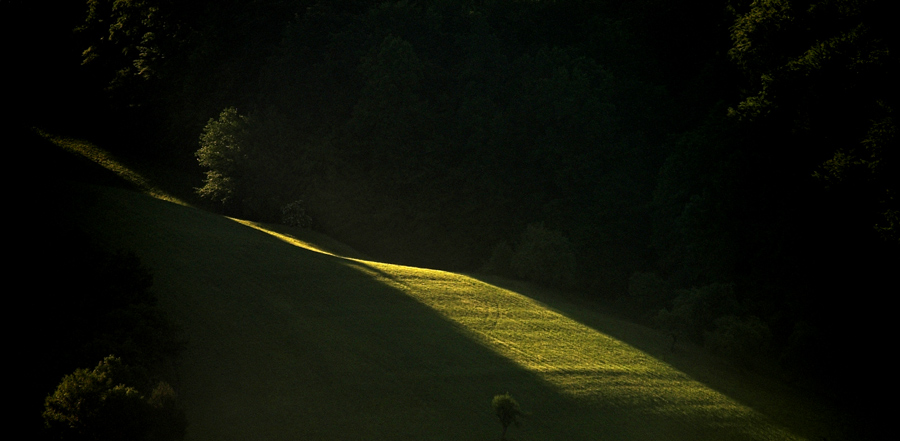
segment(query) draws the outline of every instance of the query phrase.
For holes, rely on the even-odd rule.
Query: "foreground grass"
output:
[[[650,330],[571,303],[555,293],[520,283],[370,261],[349,247],[312,232],[230,219],[126,190],[72,184],[65,198],[67,219],[111,247],[135,250],[152,272],[162,305],[185,330],[191,342],[179,368],[178,390],[191,422],[187,440],[348,440],[371,439],[489,440],[498,438],[501,426],[490,413],[491,396],[509,391],[530,415],[522,426],[509,430],[515,440],[785,440],[854,439],[836,412],[765,380],[727,367],[690,346],[669,353],[667,339]]]

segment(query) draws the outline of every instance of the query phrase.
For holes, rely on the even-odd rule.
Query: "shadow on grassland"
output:
[[[835,404],[812,393],[788,385],[778,379],[743,369],[706,352],[702,348],[688,342],[681,342],[673,348],[670,337],[664,333],[618,317],[616,313],[605,308],[599,301],[570,293],[561,293],[538,287],[528,283],[495,276],[479,275],[473,277],[491,285],[521,294],[558,313],[593,330],[621,342],[717,393],[761,415],[769,424],[784,427],[786,431],[802,439],[856,440],[867,439],[858,419]],[[632,383],[641,383],[632,379]]]
[[[66,218],[109,246],[133,250],[152,271],[162,307],[184,328],[191,343],[183,358],[178,389],[191,421],[187,440],[272,439],[410,439],[487,440],[497,438],[500,427],[489,410],[493,394],[511,392],[532,415],[521,428],[510,429],[514,439],[638,439],[609,417],[564,396],[540,378],[472,339],[461,327],[381,281],[366,264],[303,249],[223,217],[122,190],[73,184],[69,189],[70,210]]]
[[[55,191],[60,186],[72,181],[124,188],[137,189],[134,185],[116,174],[84,156],[62,148],[53,142],[46,136],[33,129],[22,127],[12,127],[11,138],[15,140],[12,145],[13,164],[31,173],[17,176],[22,184],[44,186],[47,191]],[[38,189],[29,186],[25,188],[27,197],[39,196]],[[54,196],[51,192],[46,196]]]
[[[153,272],[162,306],[184,327],[192,343],[184,357],[179,389],[192,423],[187,440],[272,439],[412,439],[495,440],[499,427],[488,407],[493,394],[510,391],[531,414],[523,427],[511,429],[518,440],[700,440],[809,439],[781,429],[780,421],[737,406],[718,406],[723,398],[674,368],[662,376],[640,366],[662,364],[649,351],[630,348],[616,334],[621,327],[603,323],[604,316],[579,316],[577,311],[548,295],[537,300],[519,294],[523,287],[504,290],[496,285],[445,272],[449,306],[471,317],[479,301],[502,298],[507,304],[489,314],[521,314],[511,323],[528,325],[536,341],[560,351],[543,351],[528,339],[504,334],[502,329],[474,328],[451,313],[427,306],[394,282],[402,271],[440,280],[440,272],[347,259],[304,249],[275,236],[216,215],[122,190],[85,186],[72,187],[71,220],[112,246],[134,250]],[[577,343],[539,333],[554,327],[586,341]],[[610,349],[634,358],[634,363],[604,360]],[[666,388],[681,388],[690,385],[673,400]],[[456,291],[479,295],[457,296]]]
[[[380,281],[393,277],[382,266],[329,256],[298,248],[261,232],[235,224],[226,218],[125,192],[78,186],[68,193],[69,181],[96,173],[89,183],[134,188],[118,177],[68,153],[57,161],[41,154],[31,160],[53,176],[55,187],[40,189],[29,202],[52,204],[53,218],[42,218],[49,228],[68,219],[54,217],[66,209],[111,246],[135,250],[156,273],[157,289],[171,310],[195,330],[196,339],[188,384],[204,391],[219,390],[224,398],[199,395],[206,411],[221,410],[218,414],[200,414],[209,430],[227,439],[237,436],[224,429],[240,425],[257,428],[265,423],[240,424],[248,420],[288,418],[308,423],[295,434],[329,435],[331,440],[389,434],[378,428],[410,426],[439,439],[453,439],[476,413],[482,422],[473,424],[472,439],[483,439],[481,425],[495,425],[487,407],[491,394],[509,390],[534,414],[522,431],[522,439],[704,439],[703,432],[687,414],[641,420],[643,412],[658,407],[658,396],[644,394],[645,402],[618,400],[612,394],[587,400],[561,392],[579,381],[583,390],[639,390],[643,375],[580,366],[524,367],[501,348],[447,317],[410,299],[408,293]],[[786,405],[770,397],[783,392],[766,381],[729,370],[691,347],[670,354],[667,339],[642,327],[596,312],[548,292],[515,282],[483,278],[486,284],[519,293],[541,304],[543,317],[551,310],[603,336],[610,336],[782,425],[813,440],[825,435],[809,429],[834,416],[828,409],[802,422],[808,402],[791,401]],[[366,372],[334,367],[387,366],[384,390],[379,394],[401,397],[416,382],[395,372],[420,371],[418,378],[442,377],[426,360],[465,360],[450,376],[452,387],[424,380],[418,397],[394,406],[372,403],[374,409],[352,406],[360,416],[350,431],[327,410],[348,396],[341,387]],[[300,410],[277,404],[254,408],[227,400],[243,396],[227,387],[246,382],[249,395],[260,372],[293,368],[312,374],[314,380],[286,382],[306,385],[319,380],[334,385],[340,393],[329,394],[330,388],[304,388],[303,392],[318,393],[318,401],[307,399]],[[305,342],[299,350],[292,344],[271,344],[272,336],[282,334],[287,342]],[[52,145],[37,136],[28,139],[44,147],[28,152],[53,151]],[[257,345],[272,349],[261,357],[268,364],[249,359],[248,354],[258,354]],[[395,409],[404,409],[404,424],[380,422],[400,413]],[[468,418],[453,414],[451,402],[466,407]],[[298,404],[276,391],[268,396],[286,404]],[[321,250],[340,255],[349,254],[339,245]],[[285,435],[280,422],[270,431],[276,439]],[[479,367],[491,381],[467,379],[466,374],[479,379]],[[468,398],[454,397],[458,390],[469,390]],[[292,414],[305,412],[318,417],[297,418]],[[263,375],[269,385],[279,384],[271,376]],[[305,239],[284,229],[292,239]],[[196,366],[210,366],[208,375]],[[829,431],[827,439],[842,439]],[[396,431],[386,438],[404,437]],[[378,395],[361,388],[364,396]],[[75,159],[82,167],[70,167]],[[733,439],[757,439],[749,435]],[[429,424],[442,429],[427,430]],[[231,361],[220,365],[213,360]]]

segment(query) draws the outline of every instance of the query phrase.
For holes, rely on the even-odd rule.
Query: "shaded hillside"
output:
[[[273,234],[220,216],[126,191],[74,185],[65,193],[77,208],[70,219],[102,242],[133,249],[154,272],[163,307],[185,328],[190,343],[181,361],[177,389],[190,419],[187,440],[303,437],[319,439],[379,438],[492,439],[500,429],[489,411],[490,398],[501,390],[513,393],[531,414],[522,427],[511,429],[517,439],[690,439],[808,439],[824,435],[830,439],[852,439],[858,434],[845,414],[766,379],[737,371],[685,343],[672,353],[666,335],[576,305],[553,291],[497,279],[481,280],[458,274],[340,257],[304,248],[309,241],[321,248],[335,248],[300,229]]]

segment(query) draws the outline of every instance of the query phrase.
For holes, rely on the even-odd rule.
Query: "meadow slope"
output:
[[[680,344],[673,352],[666,336],[603,312],[595,305],[521,282],[374,262],[349,247],[315,232],[232,219],[194,208],[158,187],[155,181],[89,143],[41,135],[52,144],[38,141],[30,150],[58,182],[33,194],[29,204],[42,204],[39,233],[51,239],[59,224],[80,228],[107,247],[134,251],[154,274],[154,286],[163,307],[187,333],[190,343],[179,365],[176,386],[191,423],[186,440],[491,440],[499,438],[500,426],[489,409],[492,395],[509,391],[529,414],[523,425],[509,430],[512,440],[865,440],[842,412],[770,380],[734,368],[689,345]]]
[[[71,183],[66,191],[71,221],[108,246],[134,250],[154,274],[161,305],[184,328],[191,342],[179,368],[178,389],[191,423],[186,440],[490,440],[499,438],[500,426],[490,412],[490,398],[497,393],[510,392],[529,414],[523,425],[509,430],[514,440],[850,440],[843,420],[832,410],[766,380],[732,368],[687,345],[670,352],[667,338],[653,331],[577,305],[556,294],[522,283],[370,261],[347,247],[310,231],[240,221],[122,189]]]

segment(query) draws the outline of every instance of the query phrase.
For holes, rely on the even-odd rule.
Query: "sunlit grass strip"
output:
[[[797,440],[805,439],[776,424],[760,413],[706,386],[671,366],[634,347],[568,317],[529,297],[461,274],[353,259],[362,265],[357,267],[374,280],[392,286],[442,315],[475,341],[539,376],[563,394],[595,408],[618,409],[629,418],[649,417],[645,424],[656,426],[670,420],[674,428],[696,425],[712,429],[719,428],[730,434],[742,433],[748,439]],[[241,223],[303,248],[332,255],[314,244],[275,232],[261,224],[237,220]]]
[[[149,179],[119,161],[109,152],[95,145],[84,140],[63,137],[52,135],[35,128],[36,133],[55,145],[74,154],[78,154],[112,172],[126,181],[136,186],[143,192],[153,197],[186,206],[190,205],[153,185]]]
[[[290,236],[273,231],[271,229],[260,223],[234,218],[228,218],[234,221],[241,224],[269,234],[281,240],[293,245],[313,251],[329,255],[336,256],[336,255],[326,250],[311,242],[302,240],[295,237]]]
[[[616,406],[676,419],[701,421],[705,424],[724,427],[766,439],[803,439],[769,422],[763,415],[692,379],[683,373],[635,348],[567,317],[528,297],[461,275],[447,272],[368,262],[376,270],[372,275],[394,286],[458,324],[475,338],[491,349],[541,377],[564,393],[575,398],[608,406]]]

